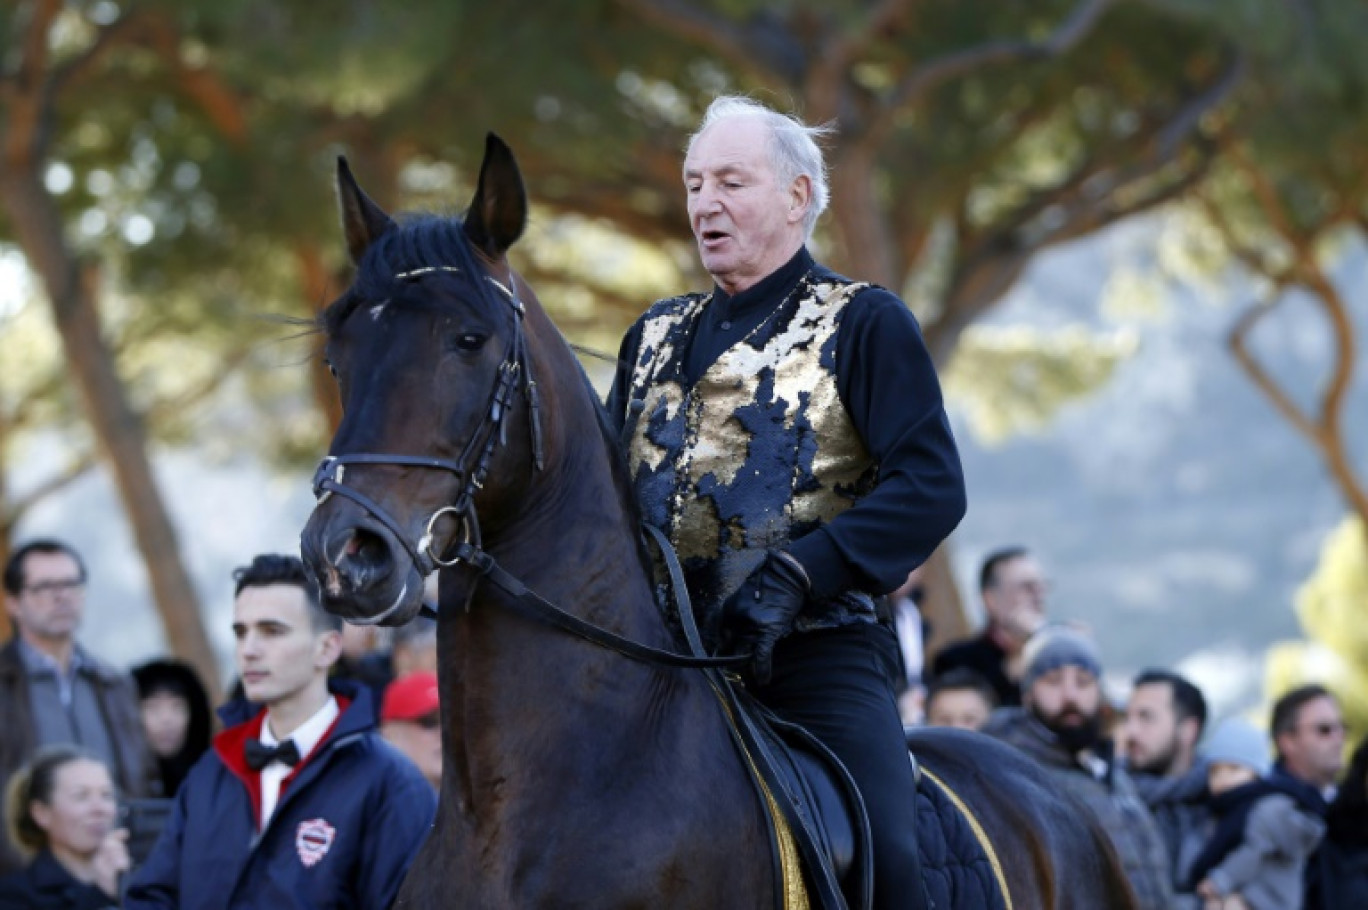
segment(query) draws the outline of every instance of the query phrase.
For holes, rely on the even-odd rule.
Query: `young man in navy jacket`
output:
[[[324,612],[298,558],[265,554],[235,573],[237,585],[233,624],[236,662],[248,702],[231,703],[219,712],[227,726],[181,786],[172,816],[152,853],[129,887],[125,907],[224,910],[231,908],[381,908],[389,906],[435,815],[435,794],[416,768],[375,733],[370,695],[362,686],[328,680],[329,670],[340,654],[340,621]]]

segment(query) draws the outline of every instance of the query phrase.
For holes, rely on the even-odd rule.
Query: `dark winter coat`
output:
[[[47,851],[42,851],[22,871],[0,878],[0,910],[108,910],[117,907],[117,900],[107,895],[96,886],[79,881]]]
[[[142,729],[137,696],[131,677],[81,650],[82,673],[89,680],[116,755],[115,767],[109,769],[122,796],[147,797],[153,775],[151,754]],[[28,679],[17,638],[0,648],[0,745],[0,784],[9,781],[15,772],[33,757],[38,747],[36,731],[32,716]],[[5,835],[0,837],[0,874],[16,871],[23,866],[23,857]]]
[[[1006,708],[995,711],[983,732],[1017,747],[1037,762],[1058,781],[1061,790],[1092,810],[1111,839],[1138,900],[1139,910],[1170,910],[1172,899],[1171,873],[1167,850],[1153,819],[1125,771],[1106,753],[1073,753],[1061,744],[1052,732],[1022,708]]]
[[[248,738],[258,738],[266,712],[249,717],[253,707],[241,701],[219,711],[225,722],[235,724],[215,737],[213,748],[192,770],[178,794],[173,814],[146,864],[134,875],[125,904],[126,909],[177,908],[185,910],[243,910],[268,907],[274,910],[370,910],[389,906],[435,815],[435,793],[414,765],[376,734],[369,692],[352,682],[331,683],[343,711],[331,730],[283,783],[277,806],[265,829],[259,831],[260,777],[245,765],[244,746]]]

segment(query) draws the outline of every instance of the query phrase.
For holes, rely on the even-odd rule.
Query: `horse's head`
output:
[[[338,191],[346,242],[357,271],[353,284],[323,315],[327,360],[339,384],[344,417],[314,482],[319,501],[301,536],[302,555],[319,581],[324,607],[354,623],[401,624],[419,611],[425,575],[442,565],[464,536],[479,534],[474,509],[512,496],[542,455],[521,299],[531,294],[509,268],[504,255],[526,225],[526,198],[517,165],[505,143],[490,134],[476,192],[465,219],[422,216],[395,222],[361,190],[344,161],[339,160]],[[518,472],[493,469],[502,459],[516,459],[528,468]]]

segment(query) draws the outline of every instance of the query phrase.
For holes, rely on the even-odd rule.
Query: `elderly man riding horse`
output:
[[[625,336],[608,410],[629,442],[629,462],[644,519],[668,535],[679,554],[701,628],[728,653],[753,653],[748,682],[753,694],[781,717],[806,727],[840,758],[865,794],[874,844],[874,906],[903,909],[923,903],[912,813],[916,784],[892,690],[898,647],[890,630],[876,619],[873,596],[891,591],[943,541],[966,512],[964,482],[935,371],[916,322],[896,294],[846,278],[815,262],[805,245],[829,198],[824,163],[815,139],[823,132],[745,98],[715,99],[689,145],[682,172],[691,224],[703,265],[716,282],[711,292],[659,300]]]

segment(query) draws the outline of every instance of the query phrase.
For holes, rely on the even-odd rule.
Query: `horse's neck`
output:
[[[612,773],[613,767],[645,764],[640,737],[678,716],[679,698],[691,698],[699,683],[675,670],[652,667],[590,643],[515,610],[509,593],[481,580],[469,614],[458,614],[443,635],[444,672],[454,679],[444,690],[457,701],[443,709],[450,726],[447,755],[454,755],[448,783],[474,816],[486,811],[491,790],[507,791],[515,775],[528,790],[543,786],[537,765],[548,762],[562,769],[579,761],[585,774]],[[669,648],[671,637],[654,603],[648,571],[640,562],[635,512],[615,479],[608,457],[585,443],[573,457],[548,463],[546,473],[533,482],[524,508],[485,542],[489,552],[504,570],[548,601],[596,625],[645,644]],[[582,749],[586,737],[596,744],[592,751]]]

